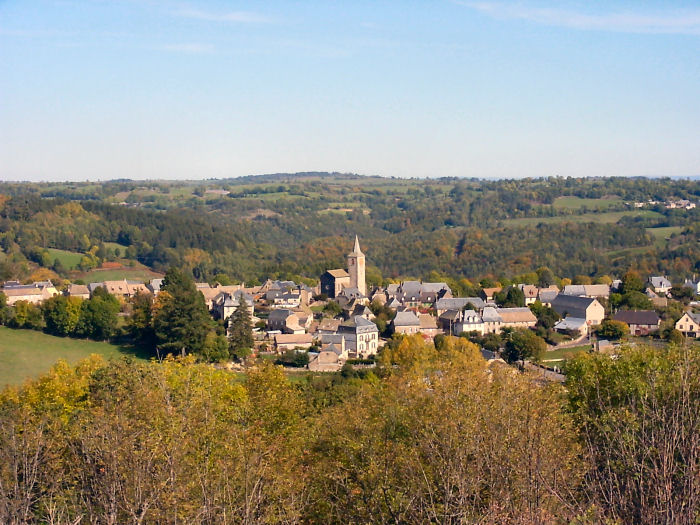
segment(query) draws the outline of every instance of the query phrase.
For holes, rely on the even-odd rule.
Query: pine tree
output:
[[[205,341],[208,333],[212,330],[213,321],[206,307],[203,296],[196,288],[194,282],[191,278],[175,268],[170,268],[166,274],[161,290],[167,292],[167,300],[163,301],[154,317],[154,329],[159,348],[163,353],[202,353],[205,347]]]
[[[247,303],[244,298],[240,296],[238,306],[230,318],[229,330],[230,352],[238,358],[242,358],[249,354],[253,346],[253,341],[252,322]]]

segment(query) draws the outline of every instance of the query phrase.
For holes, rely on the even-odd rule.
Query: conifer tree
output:
[[[239,299],[239,305],[231,316],[229,328],[230,353],[239,358],[245,357],[253,347],[253,341],[252,322],[247,303],[242,295]]]
[[[170,268],[166,274],[161,289],[167,293],[167,300],[163,301],[154,317],[154,328],[157,342],[161,352],[178,354],[183,353],[201,353],[204,348],[207,334],[211,331],[213,323],[206,306],[203,295],[197,290],[192,279],[176,268]]]

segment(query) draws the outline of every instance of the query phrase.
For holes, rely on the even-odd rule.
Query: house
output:
[[[393,333],[408,334],[414,334],[420,332],[420,320],[414,312],[410,310],[398,312],[391,323],[391,328]]]
[[[559,294],[559,290],[555,287],[552,289],[551,287],[546,289],[540,289],[538,292],[538,299],[543,306],[551,307],[552,302]]]
[[[72,284],[65,290],[64,294],[69,297],[77,297],[86,300],[90,298],[90,292],[87,286],[85,285]]]
[[[587,333],[591,326],[598,325],[602,322],[605,316],[604,307],[594,298],[570,295],[561,293],[553,301],[551,307],[564,319],[555,325],[555,329],[560,330],[578,330],[583,334]]]
[[[457,312],[456,320],[451,324],[452,328],[452,332],[454,335],[458,335],[464,332],[476,332],[482,335],[484,334],[484,323],[481,316],[475,310],[465,310],[463,311]]]
[[[230,317],[238,307],[242,298],[246,303],[251,319],[254,315],[254,301],[252,296],[246,294],[241,290],[232,293],[228,292],[221,292],[212,300],[212,309],[216,314],[219,319],[229,319]]]
[[[614,320],[623,322],[629,325],[631,335],[647,335],[651,332],[655,331],[659,329],[661,320],[656,312],[652,310],[619,310],[613,317]]]
[[[696,282],[692,280],[686,279],[683,284],[683,287],[689,288],[693,290],[693,294],[696,295],[700,295],[700,279]]]
[[[681,318],[675,323],[675,329],[679,330],[685,337],[700,338],[700,313],[685,312]]]
[[[278,309],[276,310],[272,310],[269,315],[267,321],[267,327],[268,331],[279,331],[285,333],[295,333],[294,329],[290,331],[288,327],[299,326],[299,319],[290,309]]]
[[[356,357],[363,358],[376,354],[378,349],[378,328],[374,323],[360,316],[355,316],[340,324],[337,334],[345,337],[349,352],[354,353]]]
[[[650,276],[648,281],[651,288],[658,294],[666,295],[671,289],[672,285],[668,278],[664,276]]]
[[[361,316],[370,321],[371,321],[376,317],[372,312],[366,305],[361,303],[357,303],[354,307],[349,313],[347,317]]]
[[[481,294],[483,298],[487,303],[489,302],[493,302],[494,300],[494,295],[502,291],[502,287],[493,287],[489,288],[483,288],[481,292]]]
[[[501,319],[501,328],[505,327],[514,328],[530,328],[535,326],[537,322],[537,318],[528,307],[517,307],[513,308],[497,308],[496,311]]]
[[[538,288],[536,286],[527,284],[521,284],[517,286],[523,292],[525,301],[525,305],[529,305],[534,303],[537,301],[539,292]]]
[[[321,335],[338,333],[337,332],[342,320],[337,319],[325,318],[320,321],[317,332]]]
[[[501,319],[496,308],[491,306],[488,306],[483,309],[481,313],[481,317],[483,325],[483,334],[492,333],[500,333]]]
[[[317,353],[310,353],[310,358],[307,367],[310,371],[327,372],[335,372],[341,369],[344,362],[340,357],[336,346],[332,344],[326,348]]]
[[[147,285],[148,288],[154,296],[157,296],[160,291],[164,279],[160,278],[156,278],[158,279],[151,279]]]
[[[16,281],[9,281],[4,283],[2,291],[7,298],[7,305],[12,306],[19,301],[26,301],[33,304],[39,304],[49,298],[59,294],[58,290],[56,289],[51,281],[41,281],[23,285]]]
[[[420,314],[419,317],[420,325],[419,329],[420,333],[427,335],[432,337],[443,331],[438,328],[437,322],[435,317],[431,315],[426,313],[427,314]]]
[[[652,304],[655,308],[664,308],[668,306],[668,297],[661,297],[654,292],[650,287],[645,290],[645,295],[651,300]]]
[[[274,337],[274,345],[277,352],[281,352],[289,350],[298,349],[296,348],[307,349],[313,345],[313,336],[310,334],[276,334]]]

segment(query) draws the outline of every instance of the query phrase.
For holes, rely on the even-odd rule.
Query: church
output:
[[[343,269],[335,269],[326,271],[320,278],[321,284],[321,293],[326,295],[329,298],[335,298],[345,289],[352,291],[359,291],[362,297],[367,296],[365,276],[365,257],[360,248],[358,236],[355,236],[353,251],[347,255],[347,271]]]

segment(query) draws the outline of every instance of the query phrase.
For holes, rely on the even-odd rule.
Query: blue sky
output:
[[[262,173],[319,170],[395,176],[457,176],[478,177],[652,175],[700,175],[700,2],[514,2],[455,0],[397,1],[173,2],[162,0],[0,1],[0,180],[74,180],[122,178],[218,178]]]

